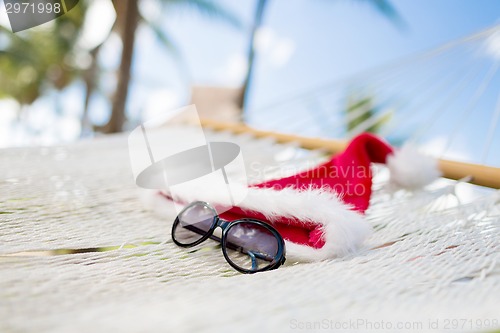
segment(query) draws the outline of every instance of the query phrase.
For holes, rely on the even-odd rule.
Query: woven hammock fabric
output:
[[[59,147],[6,149],[0,155],[0,332],[69,332],[234,331],[253,332],[257,331],[326,330],[362,331],[380,329],[399,331],[488,331],[500,328],[498,305],[500,294],[500,200],[498,192],[446,181],[422,192],[414,193],[389,190],[383,179],[385,169],[380,170],[367,218],[376,230],[357,255],[311,264],[296,264],[288,262],[278,270],[252,275],[240,275],[226,263],[217,244],[209,241],[193,249],[178,248],[170,239],[170,228],[175,212],[170,220],[158,218],[142,205],[130,170],[126,135],[116,135]],[[236,136],[226,133],[210,133],[209,138],[215,141],[230,140],[241,145],[248,170],[252,170],[251,162],[268,167],[269,172],[285,165],[300,169],[323,158],[320,152],[303,150],[291,145],[274,144],[270,139],[257,140],[245,135]]]

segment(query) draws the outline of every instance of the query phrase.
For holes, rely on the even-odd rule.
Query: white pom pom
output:
[[[435,158],[420,153],[413,145],[405,144],[402,148],[398,150],[392,155],[388,156],[387,161],[387,165],[390,171],[391,182],[404,188],[409,189],[417,189],[429,184],[441,176],[441,173],[438,168],[437,161]]]

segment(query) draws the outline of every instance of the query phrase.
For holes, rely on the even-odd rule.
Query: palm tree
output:
[[[5,42],[0,48],[0,98],[10,97],[16,99],[22,107],[32,103],[48,89],[55,89],[60,90],[66,87],[78,77],[83,70],[76,61],[75,46],[78,34],[82,26],[86,10],[86,5],[84,2],[56,20],[50,25],[43,29],[28,30],[14,34],[6,28],[0,26],[0,36]]]
[[[247,55],[247,69],[244,80],[240,97],[238,101],[238,105],[240,109],[243,112],[245,106],[250,85],[250,81],[252,77],[254,68],[255,56],[255,40],[258,29],[262,26],[262,20],[268,0],[257,0],[256,11],[255,9],[254,19],[251,30],[250,41],[248,48]],[[243,120],[241,116],[241,120]]]
[[[0,45],[0,98],[10,97],[16,99],[20,104],[22,109],[36,100],[48,89],[53,88],[61,90],[77,79],[81,79],[85,84],[86,90],[82,120],[83,127],[89,127],[87,116],[90,99],[93,92],[98,89],[99,74],[100,70],[97,59],[102,44],[90,50],[77,49],[76,43],[82,30],[89,3],[85,1],[79,1],[78,5],[64,15],[55,20],[53,24],[42,29],[31,29],[15,34],[0,25],[0,37],[7,42]],[[140,0],[112,0],[117,16],[113,29],[121,37],[123,46],[118,74],[118,85],[113,97],[111,117],[108,122],[101,130],[108,133],[121,131],[125,120],[125,108],[131,76],[130,72],[135,44],[135,33],[140,24],[149,27],[168,50],[175,51],[172,41],[159,23],[142,16],[139,9]],[[232,14],[210,0],[156,0],[167,10],[183,7],[194,10],[206,16],[220,19],[234,26],[240,27],[240,21]],[[82,68],[76,58],[77,54],[90,60],[90,65]]]
[[[103,132],[110,133],[121,131],[126,120],[125,111],[126,103],[131,77],[131,67],[135,44],[135,34],[139,24],[144,24],[153,30],[159,39],[167,48],[172,49],[173,45],[167,33],[162,29],[158,23],[149,20],[141,15],[138,6],[140,0],[113,0],[117,16],[114,29],[118,32],[121,37],[123,44],[120,66],[118,72],[118,85],[113,98],[112,109],[110,118],[108,122],[102,129]],[[232,14],[221,7],[211,0],[158,0],[165,9],[180,6],[190,8],[206,16],[220,19],[234,26],[240,27],[239,20]]]

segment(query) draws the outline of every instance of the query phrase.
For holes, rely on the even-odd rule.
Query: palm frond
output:
[[[159,23],[152,20],[147,19],[146,17],[141,14],[139,14],[141,22],[145,24],[154,34],[161,44],[163,46],[169,51],[177,58],[180,57],[179,51],[172,39],[164,29],[163,29]]]
[[[386,0],[356,0],[358,1],[368,3],[376,9],[379,13],[383,15],[401,28],[406,26],[406,24],[395,8],[390,1]]]
[[[202,15],[220,20],[225,22],[236,28],[242,28],[242,24],[240,19],[234,14],[218,4],[218,3],[212,0],[160,0],[164,7],[175,6],[183,7],[187,9],[191,9],[195,10]]]

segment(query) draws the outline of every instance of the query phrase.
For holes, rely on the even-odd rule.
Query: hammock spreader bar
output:
[[[301,147],[307,149],[320,149],[333,154],[343,151],[346,146],[346,141],[335,139],[330,139],[312,138],[269,131],[264,131],[255,129],[243,124],[237,123],[231,123],[208,119],[201,119],[202,126],[218,131],[228,131],[237,134],[247,133],[252,135],[257,138],[271,137],[280,143],[290,143],[295,142]],[[461,162],[443,159],[438,159],[439,168],[445,178],[456,180],[460,180],[470,176],[470,183],[495,189],[500,189],[500,168],[477,164]]]

